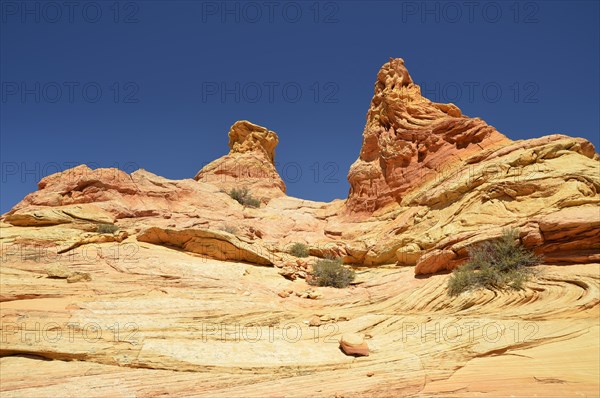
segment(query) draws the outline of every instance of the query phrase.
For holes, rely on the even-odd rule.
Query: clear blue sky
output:
[[[1,213],[5,212],[35,188],[42,176],[84,162],[95,168],[117,166],[130,172],[139,167],[172,179],[192,178],[202,165],[227,153],[227,130],[236,120],[247,119],[277,132],[281,140],[275,158],[290,195],[322,201],[347,197],[347,171],[359,152],[364,124],[378,68],[391,57],[403,57],[412,76],[431,100],[456,103],[467,115],[481,117],[514,140],[556,133],[585,137],[599,147],[599,24],[599,1],[459,2],[415,1],[261,2],[220,2],[167,1],[97,2],[17,2],[1,0],[1,38]]]

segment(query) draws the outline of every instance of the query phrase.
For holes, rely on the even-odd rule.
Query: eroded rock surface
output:
[[[44,178],[39,184],[39,190],[29,195],[4,216],[4,221],[16,226],[64,225],[92,232],[97,224],[113,222],[134,234],[150,228],[230,230],[242,238],[261,242],[273,253],[284,254],[291,243],[308,243],[311,255],[318,257],[340,256],[345,263],[371,265],[392,264],[414,266],[418,275],[453,269],[465,260],[470,246],[495,237],[506,227],[518,228],[523,245],[537,249],[551,263],[574,263],[598,261],[600,249],[594,237],[600,235],[600,162],[593,145],[586,140],[557,134],[530,140],[513,142],[479,119],[466,117],[453,104],[436,104],[422,97],[401,59],[391,59],[379,72],[365,130],[360,157],[350,168],[349,179],[352,187],[346,202],[318,203],[285,196],[285,187],[273,165],[278,138],[274,132],[246,121],[236,122],[229,131],[230,153],[204,167],[193,180],[172,181],[142,170],[128,174],[116,169],[90,169],[84,165]],[[227,194],[230,188],[248,187],[251,195],[264,201],[259,209],[244,208]],[[302,270],[290,269],[292,275]]]
[[[367,121],[363,135],[363,143],[359,158],[351,167],[348,176],[351,187],[347,205],[350,212],[372,212],[392,203],[400,203],[406,193],[433,179],[441,172],[451,170],[457,162],[487,148],[493,148],[511,141],[480,119],[464,116],[454,104],[433,103],[421,95],[420,87],[414,83],[402,59],[391,59],[378,73],[374,95],[367,116]]]
[[[239,261],[244,261],[261,265],[273,265],[273,257],[269,255],[269,251],[263,246],[248,239],[242,239],[228,232],[197,229],[177,230],[153,227],[144,231],[137,236],[137,240],[141,242],[146,242],[180,248],[186,251],[210,258],[222,260]]]
[[[92,170],[84,164],[71,169],[45,177],[38,183],[38,190],[28,195],[4,216],[4,221],[14,225],[27,226],[62,224],[77,221],[87,221],[95,223],[111,223],[115,220],[147,217],[168,218],[174,213],[187,214],[188,218],[193,217],[196,212],[209,209],[217,209],[221,212],[231,211],[230,201],[220,199],[228,196],[213,185],[199,183],[191,179],[183,180],[169,180],[142,169],[129,174],[114,168],[103,168]]]
[[[277,134],[264,127],[245,121],[238,121],[231,128],[229,132],[229,154],[214,161],[205,166],[196,174],[195,179],[221,187],[228,192],[233,188],[247,187],[253,194],[261,199],[280,196],[286,192],[286,188],[274,165],[275,149],[279,141]]]
[[[352,189],[347,199],[323,203],[285,196],[285,187],[274,166],[277,134],[247,121],[236,122],[229,132],[230,153],[202,168],[195,179],[169,180],[141,169],[130,174],[114,169],[91,169],[84,165],[44,178],[33,192],[0,219],[1,396],[217,396],[424,396],[597,395],[600,348],[600,160],[591,142],[559,134],[523,141],[511,141],[480,119],[466,117],[453,104],[436,104],[422,97],[400,58],[386,63],[379,73],[367,119],[362,151],[348,173]],[[522,291],[474,291],[450,298],[445,292],[449,275],[430,275],[460,266],[472,246],[500,235],[507,226],[518,229],[520,242],[545,258]],[[357,283],[345,289],[309,286],[305,280],[316,260],[329,256],[340,257],[345,263],[370,267],[357,270]],[[259,208],[244,207],[226,194],[231,188],[244,186],[263,202]],[[297,241],[308,245],[310,256],[299,260],[287,252]],[[115,223],[115,233],[98,234],[98,225]],[[340,342],[356,356],[350,357],[340,350]]]
[[[53,258],[21,256],[26,252],[3,253],[0,296],[2,317],[0,346],[2,381],[0,388],[3,397],[155,396],[160,395],[216,397],[277,395],[293,397],[318,396],[466,396],[483,393],[491,396],[530,395],[594,395],[598,390],[600,264],[538,267],[539,275],[520,292],[476,291],[450,299],[445,292],[448,274],[417,280],[409,268],[372,268],[362,271],[367,282],[345,289],[311,287],[322,296],[314,301],[291,293],[284,299],[277,294],[282,291],[302,292],[309,288],[303,280],[289,281],[278,275],[272,267],[257,267],[246,263],[222,262],[130,238],[121,244],[103,243]],[[369,356],[347,356],[338,347],[343,335],[353,333],[368,335]],[[53,261],[66,265],[70,271],[90,274],[90,280],[74,283],[45,276]],[[33,239],[41,232],[33,227],[5,227],[4,235]],[[323,322],[320,326],[309,325],[316,313]],[[64,231],[64,225],[43,228]]]

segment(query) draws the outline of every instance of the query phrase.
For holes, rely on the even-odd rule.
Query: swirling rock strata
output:
[[[482,150],[511,142],[506,137],[480,119],[464,116],[454,104],[433,103],[421,95],[420,87],[414,83],[401,58],[396,58],[383,65],[377,76],[374,95],[368,112],[361,151],[358,160],[351,166],[348,177],[351,187],[346,207],[351,212],[373,212],[392,203],[400,203],[404,194],[429,181],[442,171],[451,169],[453,164]]]

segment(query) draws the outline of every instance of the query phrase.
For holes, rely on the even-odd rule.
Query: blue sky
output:
[[[290,195],[324,201],[347,197],[347,171],[359,154],[364,123],[378,69],[391,57],[403,57],[410,74],[431,100],[456,103],[468,116],[479,116],[512,139],[527,139],[556,132],[586,138],[599,148],[599,82],[600,14],[598,1],[474,1],[470,2],[374,1],[220,2],[180,1],[114,1],[30,2],[0,1],[1,165],[0,211],[4,213],[35,188],[41,177],[85,162],[92,167],[118,167],[130,172],[140,167],[172,179],[191,178],[205,164],[227,153],[227,130],[236,120],[247,119],[277,132],[281,140],[275,158]]]

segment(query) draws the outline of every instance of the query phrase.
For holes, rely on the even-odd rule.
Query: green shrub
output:
[[[511,230],[505,230],[500,238],[477,245],[469,250],[469,259],[465,264],[454,270],[448,282],[448,293],[453,296],[465,291],[481,288],[492,289],[502,289],[506,288],[521,289],[524,282],[529,278],[532,271],[526,267],[539,264],[542,259],[518,243],[518,232],[512,228]]]
[[[302,258],[310,256],[309,255],[309,249],[307,245],[302,243],[294,243],[290,249],[290,254],[296,257]]]
[[[341,260],[339,259],[321,259],[313,266],[312,277],[310,281],[311,284],[319,286],[330,286],[338,288],[343,288],[348,286],[355,278],[355,272],[342,266]]]
[[[97,227],[96,232],[99,233],[105,234],[106,233],[112,234],[120,229],[119,228],[119,227],[113,224],[99,224]]]
[[[243,188],[239,189],[233,188],[228,195],[232,198],[244,206],[249,207],[256,208],[260,207],[261,201],[251,196],[250,192],[247,188]]]
[[[245,200],[244,205],[248,207],[255,208],[259,208],[261,203],[261,201],[255,198],[250,197]]]

